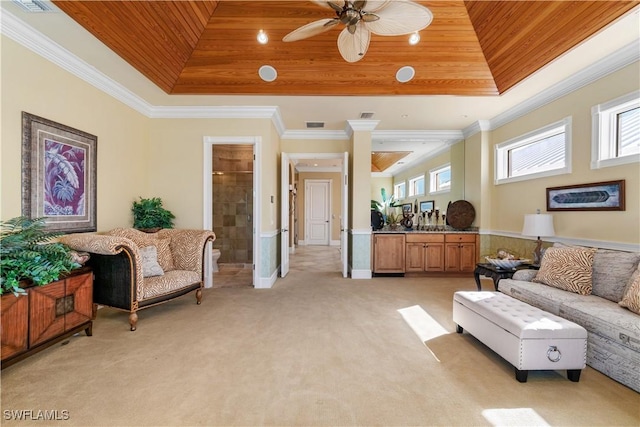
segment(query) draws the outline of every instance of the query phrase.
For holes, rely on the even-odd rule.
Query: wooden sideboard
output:
[[[1,306],[1,347],[2,369],[70,336],[84,330],[87,336],[92,336],[93,298],[93,274],[89,267],[82,267],[59,280],[43,286],[29,286],[25,288],[27,294],[16,297],[12,294],[2,295]]]
[[[479,252],[479,237],[478,233],[434,232],[410,232],[402,233],[398,232],[390,233],[378,232],[373,234],[373,274],[395,273],[452,274],[473,273]]]

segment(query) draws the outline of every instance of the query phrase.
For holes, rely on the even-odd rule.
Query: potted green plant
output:
[[[45,230],[44,218],[31,219],[21,216],[0,222],[0,294],[11,292],[16,296],[27,293],[20,286],[20,281],[29,281],[36,285],[44,285],[59,279],[61,275],[81,266],[73,260],[70,248],[62,243],[51,241],[63,233]]]
[[[174,228],[173,220],[175,217],[173,213],[163,207],[161,198],[156,197],[152,198],[143,198],[141,196],[139,201],[134,201],[132,206],[133,220],[133,227],[142,231],[153,232],[163,228]]]

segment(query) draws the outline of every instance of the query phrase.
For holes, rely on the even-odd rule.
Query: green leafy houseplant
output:
[[[175,215],[162,206],[162,201],[159,197],[151,198],[143,198],[141,196],[139,201],[134,201],[132,207],[134,221],[133,222],[133,227],[137,229],[144,230],[166,228],[174,228],[173,219],[175,219]]]
[[[24,294],[25,290],[19,287],[20,281],[27,280],[36,285],[44,285],[59,279],[60,275],[81,266],[71,258],[71,251],[65,244],[50,241],[63,233],[45,230],[44,218],[31,219],[21,216],[0,222],[0,295],[12,291],[15,295]]]

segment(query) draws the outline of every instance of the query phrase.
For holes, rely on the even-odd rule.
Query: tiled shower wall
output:
[[[212,208],[213,216],[213,230],[217,237],[212,246],[222,251],[218,263],[240,263],[251,264],[253,260],[253,195],[253,146],[235,145],[213,145],[213,204]]]

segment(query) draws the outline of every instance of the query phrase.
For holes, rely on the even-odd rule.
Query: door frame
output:
[[[340,173],[342,180],[342,185],[341,228],[341,244],[340,249],[342,252],[342,269],[343,277],[347,278],[349,269],[348,262],[348,214],[349,208],[348,203],[349,199],[348,188],[348,173],[349,163],[348,165],[349,156],[348,152],[328,153],[294,153],[282,152],[281,155],[287,156],[288,161],[297,160],[310,159],[314,158],[319,159],[343,159],[343,167],[335,172]],[[286,180],[283,173],[281,184],[283,188],[289,188],[289,183],[288,174],[286,174]],[[281,209],[288,207],[288,198],[285,205],[284,197],[281,197]],[[287,241],[287,248],[289,243]]]
[[[262,138],[258,136],[250,136],[240,137],[236,136],[220,137],[204,136],[203,142],[203,228],[207,230],[213,230],[212,207],[212,193],[213,189],[212,178],[213,168],[212,155],[213,145],[225,144],[252,145],[254,157],[253,166],[253,255],[252,263],[253,267],[252,279],[254,288],[260,286],[260,276],[259,272],[261,248],[260,243],[260,229],[262,221],[261,210],[261,200],[262,196],[260,175],[261,167],[261,148]],[[204,266],[204,283],[206,288],[213,287],[213,277],[211,257],[212,243],[208,243],[205,249]]]

